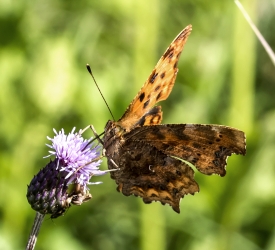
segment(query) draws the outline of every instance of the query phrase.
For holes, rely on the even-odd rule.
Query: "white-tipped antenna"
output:
[[[107,103],[98,85],[94,77],[90,67],[88,63],[86,66],[86,67],[88,71],[92,77],[96,86],[98,89],[108,109],[113,119],[114,121],[115,119],[108,104]]]
[[[250,17],[243,7],[241,3],[237,0],[235,0],[235,2],[237,6],[240,10],[247,21],[258,38],[264,48],[269,56],[274,65],[275,65],[275,55],[271,48],[259,31],[255,25],[254,24]]]

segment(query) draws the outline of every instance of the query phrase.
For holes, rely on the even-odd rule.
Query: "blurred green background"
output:
[[[80,249],[140,249],[144,250],[185,249],[197,250],[202,249],[222,250],[241,249],[275,249],[275,68],[233,1],[169,0],[133,1],[129,0],[75,1],[48,0],[28,1],[1,0],[0,8],[0,250],[24,249],[35,214],[26,200],[27,185],[38,171],[49,162],[41,157],[47,155],[46,136],[54,137],[52,128],[63,129],[68,133],[75,126],[79,129],[93,123],[99,134],[111,116],[85,67],[86,63],[90,64],[99,85],[114,115],[118,120],[136,94],[162,54],[177,34],[190,23],[194,26],[181,57],[178,76],[172,93],[166,101],[161,103],[164,111],[164,123],[196,123],[221,124],[236,127],[247,133],[247,156],[231,156],[228,160],[227,175],[222,178],[218,176],[205,176],[196,172],[196,178],[201,190],[199,194],[186,196],[181,203],[181,214],[176,214],[170,207],[155,203],[146,206],[139,198],[124,196],[117,192],[115,182],[107,176],[93,178],[93,181],[103,181],[103,185],[91,186],[92,200],[79,207],[71,207],[66,215],[55,220],[46,217],[40,231],[36,249]],[[275,0],[243,0],[242,3],[272,48],[275,49]],[[93,132],[87,131],[84,136],[91,137]],[[102,168],[107,168],[105,159]]]

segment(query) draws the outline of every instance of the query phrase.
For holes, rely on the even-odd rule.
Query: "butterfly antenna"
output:
[[[100,93],[110,113],[114,121],[115,119],[108,104],[103,95],[94,77],[89,64],[87,64],[86,67],[88,71],[92,77],[96,86]]]

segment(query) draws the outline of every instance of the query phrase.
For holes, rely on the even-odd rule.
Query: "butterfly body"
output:
[[[162,118],[161,106],[155,106],[156,103],[167,98],[173,88],[178,70],[177,65],[183,47],[191,31],[191,25],[189,25],[176,37],[161,58],[147,80],[122,117],[117,121],[108,121],[103,138],[103,145],[109,169],[119,169],[109,173],[118,185],[117,190],[127,196],[134,195],[142,197],[145,204],[154,201],[159,201],[163,204],[170,204],[175,212],[180,212],[179,206],[180,200],[185,194],[193,194],[199,191],[199,187],[194,178],[194,171],[185,161],[191,162],[201,173],[209,175],[214,174],[225,175],[226,158],[233,153],[245,155],[245,134],[241,131],[230,127],[218,125],[184,124],[161,124]]]

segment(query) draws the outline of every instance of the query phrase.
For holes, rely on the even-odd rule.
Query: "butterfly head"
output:
[[[109,120],[106,125],[105,128],[105,136],[104,136],[105,138],[110,136],[115,137],[122,137],[120,136],[126,132],[126,131],[123,127],[118,124],[118,122],[115,122],[111,120]]]

